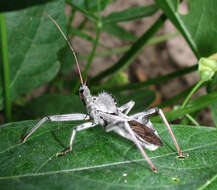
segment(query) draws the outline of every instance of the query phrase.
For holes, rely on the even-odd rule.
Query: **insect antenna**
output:
[[[69,47],[72,52],[75,59],[76,64],[80,79],[82,85],[84,84],[82,76],[80,69],[80,68],[75,52],[72,46],[72,45],[69,40],[66,36],[61,28],[55,20],[45,11],[44,12],[48,17],[57,27],[61,33],[65,40],[66,40]]]

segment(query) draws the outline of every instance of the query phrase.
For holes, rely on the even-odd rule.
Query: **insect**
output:
[[[105,92],[100,93],[96,96],[91,95],[90,91],[88,87],[83,81],[82,76],[77,58],[74,50],[71,44],[60,27],[52,17],[46,13],[46,14],[57,27],[63,36],[72,52],[75,60],[81,83],[81,85],[79,89],[79,93],[81,100],[86,107],[88,114],[76,113],[60,115],[54,115],[45,117],[38,122],[24,137],[21,141],[24,143],[30,135],[44,123],[44,122],[49,121],[53,122],[54,121],[58,122],[63,121],[73,121],[82,120],[86,121],[86,122],[73,128],[68,148],[62,152],[56,155],[64,155],[68,152],[72,150],[72,146],[77,132],[91,128],[97,125],[101,125],[107,133],[112,131],[127,139],[128,139],[135,143],[135,144],[143,156],[147,161],[153,171],[157,171],[157,169],[147,155],[143,148],[143,147],[147,149],[152,151],[156,150],[159,146],[163,146],[161,139],[158,134],[150,120],[149,117],[154,114],[159,114],[168,130],[176,147],[179,156],[181,157],[182,153],[174,135],[166,118],[164,114],[161,109],[155,108],[150,109],[146,111],[137,113],[132,115],[128,115],[135,103],[134,101],[131,101],[119,107],[118,108],[117,103],[111,95]]]

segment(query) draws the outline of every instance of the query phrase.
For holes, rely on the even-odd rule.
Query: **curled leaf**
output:
[[[213,76],[217,70],[217,59],[215,55],[216,55],[215,53],[214,55],[209,57],[210,58],[201,58],[199,61],[199,69],[201,80],[206,81],[210,80]]]

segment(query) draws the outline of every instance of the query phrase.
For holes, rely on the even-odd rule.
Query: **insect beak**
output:
[[[81,100],[84,105],[86,105],[84,98],[84,97],[83,93],[79,92],[79,95]]]

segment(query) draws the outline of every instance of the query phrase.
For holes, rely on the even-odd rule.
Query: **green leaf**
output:
[[[154,3],[153,5],[145,6],[138,6],[132,7],[128,9],[126,9],[122,11],[117,12],[113,12],[107,16],[103,18],[103,23],[109,23],[120,22],[129,21],[145,17],[153,15],[158,9],[158,8]]]
[[[73,68],[75,62],[72,52],[68,47],[67,45],[66,47],[62,48],[59,52],[58,56],[61,63],[60,73],[61,72],[63,74],[67,74],[71,72]]]
[[[12,189],[51,189],[80,189],[110,189],[139,190],[150,189],[154,190],[161,189],[196,189],[205,183],[216,174],[217,152],[217,130],[214,128],[173,125],[171,126],[183,151],[190,155],[185,159],[178,159],[176,151],[166,128],[161,124],[154,124],[163,140],[164,146],[153,152],[147,150],[147,153],[160,172],[156,173],[152,172],[147,163],[143,158],[133,143],[113,133],[105,133],[101,127],[96,127],[82,132],[78,132],[73,147],[73,151],[62,157],[56,157],[56,153],[64,150],[68,145],[72,129],[74,125],[70,123],[46,123],[41,127],[23,144],[17,142],[26,131],[33,127],[36,121],[21,121],[23,122],[10,123],[0,127],[0,137],[1,141],[0,148],[0,182],[1,190]]]
[[[38,1],[32,0],[19,0],[19,3],[17,3],[17,0],[8,0],[6,1],[1,1],[0,4],[0,12],[4,12],[8,11],[17,10],[33,6],[46,3],[49,2],[51,2],[51,0],[36,0]]]
[[[59,49],[63,46],[64,40],[60,33],[57,29],[55,25],[42,13],[45,9],[62,27],[65,21],[64,10],[64,1],[52,1],[52,3],[22,10],[21,11],[11,12],[6,14],[7,28],[8,39],[9,61],[11,68],[10,74],[11,78],[10,88],[11,92],[11,97],[13,100],[17,97],[31,90],[40,86],[44,83],[52,79],[57,73],[59,69],[60,65],[57,59],[57,53]],[[0,93],[0,103],[4,102],[3,101],[3,97]],[[2,84],[0,80],[0,92],[2,92]],[[2,104],[0,106],[2,109]]]
[[[213,120],[217,128],[217,103],[215,103],[211,105],[211,109],[212,115]]]
[[[205,0],[194,0],[188,1],[189,6],[189,10],[188,14],[184,15],[180,14],[178,10],[178,5],[180,1],[176,0],[154,0],[157,4],[164,12],[177,28],[183,35],[189,44],[195,54],[198,58],[203,57],[207,57],[212,54],[217,52],[217,30],[215,30],[217,23],[216,15],[217,5],[217,1],[215,0],[203,1]]]
[[[212,78],[216,72],[217,70],[217,61],[216,59],[208,58],[200,58],[199,63],[199,68],[198,68],[200,75],[201,80],[205,81],[204,82],[212,79]]]

